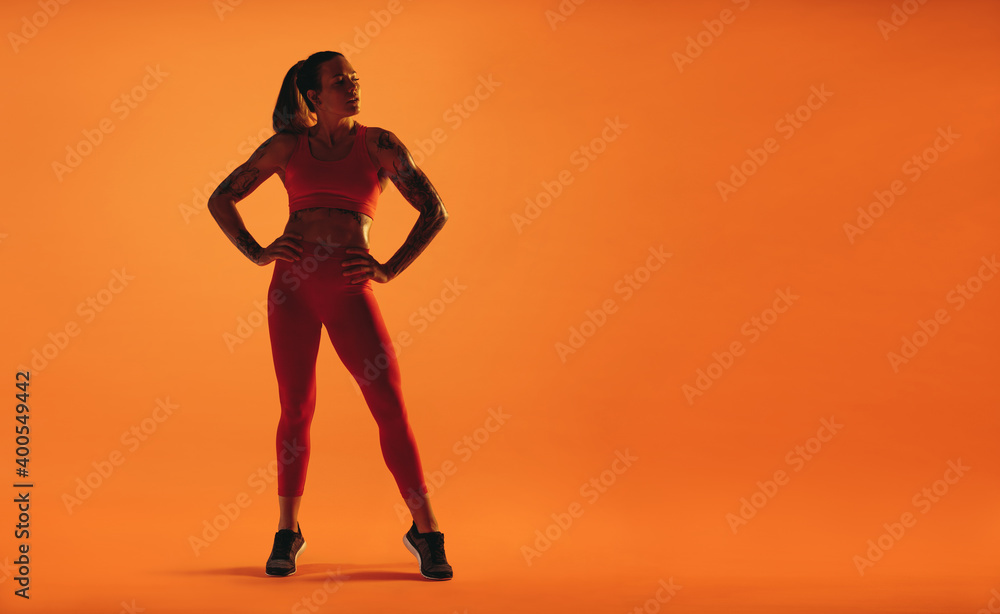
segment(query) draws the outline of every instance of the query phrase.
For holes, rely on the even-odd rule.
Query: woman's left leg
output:
[[[373,293],[370,280],[360,284],[350,284],[344,276],[344,283],[330,283],[329,303],[324,306],[321,317],[338,356],[357,382],[379,429],[380,444],[384,460],[396,483],[399,491],[411,512],[418,531],[425,532],[439,530],[427,497],[427,489],[414,436],[409,423],[401,389],[400,373],[396,355]],[[336,266],[342,276],[342,266],[336,261]],[[347,253],[344,257],[354,257]]]

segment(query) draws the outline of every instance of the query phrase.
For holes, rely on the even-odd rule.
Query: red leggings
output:
[[[299,261],[276,260],[268,293],[268,325],[281,409],[276,440],[278,463],[278,495],[285,496],[302,496],[310,451],[310,427],[316,404],[316,363],[323,325],[339,357],[358,384],[377,424],[383,457],[404,499],[427,491],[416,445],[402,397],[399,368],[392,344],[373,293],[371,280],[352,285],[344,274],[342,262],[359,255],[345,253],[345,246],[334,247],[303,241],[303,252]]]

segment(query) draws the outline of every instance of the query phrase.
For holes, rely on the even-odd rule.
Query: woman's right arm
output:
[[[292,239],[299,235],[282,235],[266,248],[262,247],[249,232],[236,208],[236,204],[250,194],[267,179],[278,170],[284,147],[288,140],[286,136],[276,134],[266,140],[254,151],[246,162],[235,169],[220,184],[208,199],[208,209],[225,234],[238,249],[254,263],[263,266],[279,258],[286,260],[297,260],[302,247]],[[284,137],[285,142],[278,141]]]

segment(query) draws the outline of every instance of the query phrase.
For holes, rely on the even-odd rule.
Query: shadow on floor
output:
[[[425,578],[416,569],[403,571],[403,568],[415,567],[414,563],[404,563],[373,565],[330,563],[310,563],[298,565],[296,571],[291,577],[325,581],[332,578],[339,578],[341,582],[365,581],[410,581],[433,582]],[[269,580],[280,581],[283,577],[273,577],[265,574],[263,564],[254,566],[230,567],[203,569],[170,570],[174,573],[189,575],[209,575],[255,577]]]

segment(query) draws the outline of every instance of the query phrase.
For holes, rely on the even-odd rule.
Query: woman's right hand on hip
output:
[[[257,264],[264,266],[275,260],[296,261],[300,259],[303,248],[300,242],[302,236],[296,233],[286,233],[280,236],[262,251],[258,260]]]

